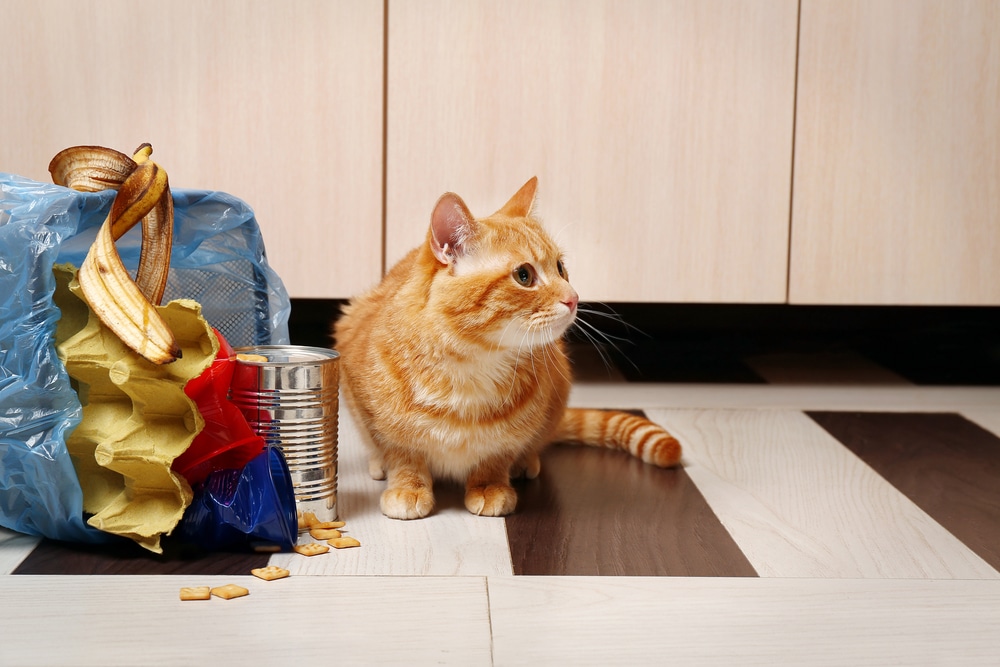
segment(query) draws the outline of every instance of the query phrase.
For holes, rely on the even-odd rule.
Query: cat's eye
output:
[[[563,278],[563,279],[567,279],[567,275],[565,267],[562,260],[557,260],[557,269],[559,276]]]
[[[512,276],[519,284],[525,287],[529,287],[534,284],[536,277],[534,268],[529,264],[522,264],[513,271]]]

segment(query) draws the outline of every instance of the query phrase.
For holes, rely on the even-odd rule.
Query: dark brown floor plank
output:
[[[158,556],[132,543],[123,542],[110,545],[83,545],[47,540],[42,541],[15,570],[12,574],[49,574],[122,575],[149,574],[231,575],[249,574],[250,569],[267,566],[269,553],[216,553],[192,552],[166,548],[165,555]]]
[[[957,414],[808,412],[810,417],[852,451],[995,569],[1000,570],[1000,438]]]
[[[622,452],[556,444],[544,453],[540,478],[518,483],[519,499],[517,511],[506,520],[514,572],[522,575],[757,576],[755,571],[682,468],[664,470],[650,466]]]

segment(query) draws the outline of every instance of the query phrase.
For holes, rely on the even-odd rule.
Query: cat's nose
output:
[[[570,313],[575,313],[578,303],[579,299],[577,294],[574,291],[572,294],[568,295],[560,301],[569,308]]]

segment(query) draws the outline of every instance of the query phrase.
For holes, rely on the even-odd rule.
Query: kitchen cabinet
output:
[[[476,216],[494,212],[533,174],[539,177],[538,213],[566,252],[571,279],[585,301],[784,302],[786,290],[797,18],[797,0],[757,2],[685,0],[507,0],[503,2],[470,2],[466,0],[390,0],[388,7],[386,189],[386,260],[391,264],[424,239],[434,202],[446,189],[459,193]]]
[[[841,304],[1000,305],[1000,4],[992,0],[802,0],[789,296],[796,304]]]
[[[100,144],[127,152],[148,140],[175,188],[220,189],[244,200],[254,207],[268,247],[269,260],[295,297],[347,296],[379,280],[382,264],[382,207],[384,3],[380,0],[288,0],[278,3],[235,0],[178,0],[150,3],[125,0],[4,0],[0,62],[4,63],[3,103],[0,107],[0,169],[49,182],[48,161],[59,149],[78,144]]]
[[[572,280],[585,301],[828,304],[1000,305],[1000,4],[993,0],[321,0],[266,2],[177,0],[154,4],[115,0],[1,0],[6,31],[0,47],[5,70],[0,170],[48,181],[47,160],[65,146],[91,142],[127,151],[148,140],[175,187],[224,190],[252,204],[263,230],[270,259],[294,298],[346,298],[374,284],[408,249],[423,242],[434,203],[445,190],[458,192],[477,216],[494,212],[531,176],[540,176],[538,213],[566,253]]]

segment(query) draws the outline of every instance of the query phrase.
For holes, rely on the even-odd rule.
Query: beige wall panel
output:
[[[383,1],[288,0],[281,2],[226,0],[173,0],[169,2],[2,0],[4,36],[0,43],[0,62],[5,63],[3,102],[0,106],[0,169],[48,181],[47,162],[59,149],[76,144],[103,144],[127,152],[145,140],[154,145],[154,157],[167,169],[174,187],[223,190],[248,202],[255,210],[264,233],[269,259],[294,297],[345,297],[378,279],[381,266],[381,197],[383,57]]]
[[[786,286],[797,4],[795,0],[714,1],[508,0],[502,3],[461,0],[390,0],[388,12],[387,261],[391,264],[424,238],[436,197],[448,189],[459,193],[477,216],[492,213],[532,175],[540,176],[539,214],[567,252],[571,278],[584,300],[630,301],[780,302],[786,299]]]
[[[864,304],[1000,304],[1000,4],[993,0],[802,0],[790,283],[790,299],[793,303]]]

